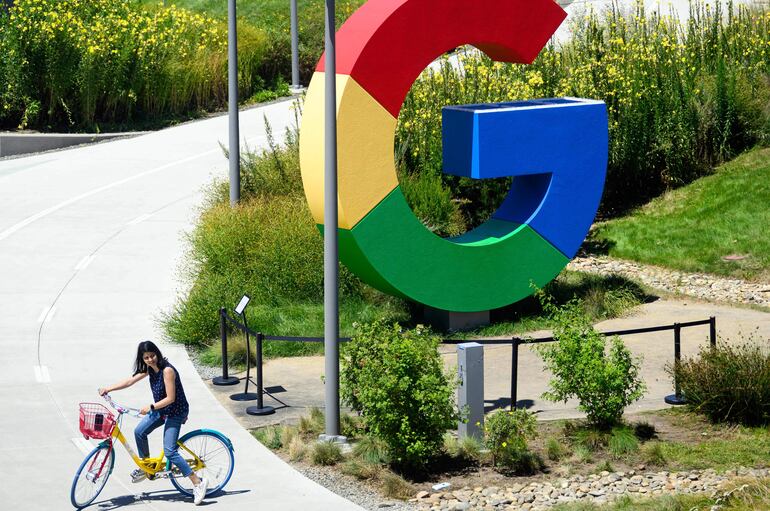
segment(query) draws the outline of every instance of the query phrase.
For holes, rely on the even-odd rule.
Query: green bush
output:
[[[546,369],[552,373],[548,391],[543,394],[544,398],[553,401],[566,401],[574,396],[579,402],[578,409],[585,412],[590,423],[600,428],[609,428],[619,423],[625,407],[642,397],[645,387],[639,375],[640,360],[636,360],[618,337],[610,339],[608,351],[606,337],[596,331],[577,301],[573,300],[561,307],[554,306],[547,297],[540,293],[544,308],[554,322],[554,344],[541,346],[538,351],[544,362]]]
[[[749,342],[736,346],[721,343],[714,349],[709,347],[703,348],[697,356],[683,361],[674,368],[668,367],[669,374],[675,373],[682,392],[691,408],[707,417],[714,422],[730,422],[751,425],[767,424],[770,420],[770,353],[766,347],[766,341],[760,341],[752,338]]]
[[[311,449],[310,458],[313,464],[317,465],[328,466],[334,465],[343,460],[343,457],[340,444],[329,441],[317,441]]]
[[[488,415],[484,422],[484,432],[485,444],[492,454],[494,465],[513,472],[523,474],[530,474],[538,470],[542,464],[535,454],[528,449],[528,440],[536,437],[536,420],[534,415],[526,410],[517,409],[512,411],[499,410]]]
[[[438,352],[439,338],[424,329],[404,330],[396,324],[389,325],[381,320],[370,324],[360,325],[353,339],[342,348],[341,395],[343,401],[362,414],[363,420],[370,433],[387,444],[391,463],[409,469],[419,469],[441,451],[443,435],[446,430],[455,426],[458,416],[454,402],[455,387],[452,380],[445,372]]]
[[[227,56],[225,23],[172,5],[145,6],[138,0],[17,0],[7,13],[0,8],[0,127],[17,128],[97,129],[104,123],[120,124],[140,120],[155,120],[223,107],[227,100]],[[264,81],[258,74],[268,42],[265,32],[244,24],[239,24],[239,85],[242,96],[247,97],[264,87]]]

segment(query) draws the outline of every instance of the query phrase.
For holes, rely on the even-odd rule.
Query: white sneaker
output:
[[[136,470],[132,471],[130,475],[133,483],[138,483],[146,479],[147,475],[143,470],[139,469],[134,469]]]
[[[208,480],[205,478],[201,478],[200,483],[196,486],[195,484],[193,487],[194,504],[199,505],[205,497],[208,484]]]

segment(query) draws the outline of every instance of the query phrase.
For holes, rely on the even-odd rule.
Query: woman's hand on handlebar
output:
[[[108,389],[103,387],[98,389],[98,392],[100,396],[104,396],[104,395],[108,394]]]

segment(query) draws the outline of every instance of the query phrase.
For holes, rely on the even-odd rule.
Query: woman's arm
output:
[[[167,367],[163,371],[163,375],[166,397],[155,403],[153,405],[156,410],[161,409],[171,404],[175,401],[175,383],[176,375],[174,369]],[[148,406],[141,410],[141,413],[146,414],[150,412],[150,407]]]
[[[110,392],[127,388],[139,381],[147,376],[147,373],[138,373],[117,384],[99,389],[98,391],[100,395],[103,395]]]

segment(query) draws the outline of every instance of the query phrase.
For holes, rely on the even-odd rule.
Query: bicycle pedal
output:
[[[153,479],[155,479],[168,478],[172,476],[172,471],[168,470],[166,470],[155,473]]]

